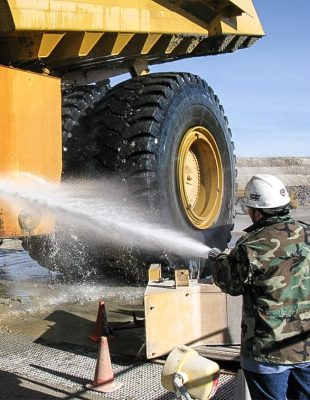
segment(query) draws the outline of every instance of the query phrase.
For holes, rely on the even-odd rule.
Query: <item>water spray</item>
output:
[[[168,227],[147,222],[145,216],[137,212],[137,208],[128,201],[125,203],[121,200],[125,193],[119,193],[106,182],[80,182],[56,184],[49,183],[38,177],[31,178],[31,174],[22,174],[20,178],[27,177],[26,183],[21,179],[0,179],[0,196],[12,202],[21,200],[38,208],[42,207],[54,212],[59,222],[65,217],[84,229],[94,232],[99,238],[119,244],[150,250],[159,250],[176,254],[181,256],[207,258],[210,248],[198,241],[186,236],[184,233]]]

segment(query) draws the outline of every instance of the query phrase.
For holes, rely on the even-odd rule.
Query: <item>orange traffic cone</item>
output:
[[[92,384],[85,385],[88,388],[96,391],[103,392],[110,392],[114,391],[118,389],[123,385],[119,382],[115,382],[111,362],[109,350],[107,339],[106,337],[101,337],[100,340],[99,348],[96,366],[94,379]]]
[[[97,315],[95,332],[88,336],[89,339],[93,341],[99,341],[102,336],[110,337],[110,330],[108,324],[107,316],[104,301],[100,301],[99,304]]]

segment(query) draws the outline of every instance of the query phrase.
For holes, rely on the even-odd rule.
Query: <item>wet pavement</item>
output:
[[[48,270],[37,263],[23,249],[19,241],[5,240],[0,249],[0,335],[1,339],[0,352],[0,399],[52,399],[56,398],[79,399],[89,399],[103,397],[108,399],[147,400],[157,399],[166,400],[174,398],[160,386],[160,376],[162,365],[142,361],[144,353],[144,328],[134,324],[133,313],[143,313],[143,304],[144,286],[128,285],[117,279],[94,282],[88,279],[77,282],[62,282],[56,273]],[[125,329],[115,329],[113,334],[116,339],[109,342],[112,357],[113,369],[124,384],[123,391],[109,396],[100,395],[86,390],[84,385],[93,379],[98,349],[98,344],[89,340],[88,335],[95,330],[99,299],[105,301],[110,327],[125,326]],[[242,229],[249,225],[249,216],[237,214],[231,245],[240,237]],[[227,391],[232,389],[235,376],[227,374],[222,382],[222,391],[213,400],[229,399]],[[309,222],[309,209],[298,209],[292,211],[292,217]]]

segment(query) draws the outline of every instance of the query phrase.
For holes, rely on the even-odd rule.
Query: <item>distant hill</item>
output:
[[[302,158],[296,157],[266,157],[262,158],[254,157],[241,157],[237,159],[237,170],[238,172],[237,181],[240,186],[244,186],[251,177],[256,174],[265,173],[274,175],[281,179],[285,185],[289,186],[310,185],[310,157]]]
[[[291,192],[295,194],[298,200],[300,206],[306,206],[310,205],[310,157],[265,157],[261,158],[257,157],[238,157],[236,165],[237,169],[237,180],[238,188],[244,188],[246,184],[253,175],[258,174],[271,174],[277,176]]]

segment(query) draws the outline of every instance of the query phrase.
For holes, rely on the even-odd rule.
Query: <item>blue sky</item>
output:
[[[260,17],[266,36],[255,43],[251,48],[237,51],[230,54],[184,60],[151,67],[151,72],[162,71],[182,71],[191,72],[200,76],[205,79],[219,97],[227,115],[235,144],[235,152],[237,156],[277,156],[310,157],[310,39],[309,30],[310,0],[254,0],[255,7]]]

